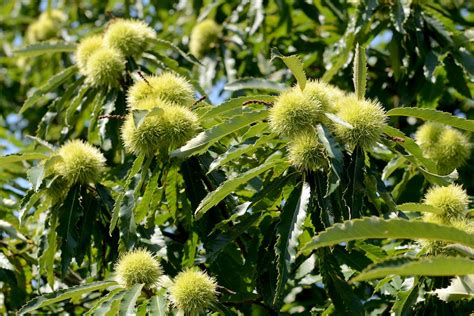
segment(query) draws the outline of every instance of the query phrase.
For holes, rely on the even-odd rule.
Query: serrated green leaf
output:
[[[46,273],[47,282],[53,290],[54,288],[54,260],[56,252],[58,247],[57,242],[57,235],[56,230],[58,226],[58,219],[57,212],[53,211],[49,219],[49,228],[46,239],[47,243],[44,250],[39,258],[39,263],[40,271]]]
[[[398,205],[397,204],[397,209],[408,212],[420,212],[424,213],[425,212],[437,214],[442,214],[443,210],[434,206],[421,203],[406,203]]]
[[[330,53],[327,62],[325,59],[325,63],[331,67],[326,70],[322,78],[323,81],[330,82],[334,76],[338,73],[340,69],[346,65],[350,60],[350,54],[354,47],[356,22],[356,18],[351,18],[344,34],[334,46],[333,44],[333,49]],[[367,17],[371,17],[371,12],[364,13]],[[361,9],[359,12],[363,12]]]
[[[148,311],[151,316],[165,316],[167,315],[168,305],[164,296],[162,295],[154,295],[150,300],[149,308]]]
[[[99,307],[94,313],[94,315],[101,316],[117,316],[118,314],[120,309],[120,305],[123,298],[127,293],[127,291],[119,291],[112,296]]]
[[[415,284],[409,289],[405,291],[398,291],[396,294],[396,300],[392,307],[391,312],[394,313],[394,316],[407,316],[412,315],[412,310],[415,304],[418,297],[418,293],[419,285],[415,279]],[[384,278],[384,280],[393,280],[393,276]]]
[[[351,220],[336,224],[322,232],[305,245],[302,251],[306,253],[318,248],[335,245],[342,242],[365,239],[383,239],[387,238],[394,239],[418,239],[439,240],[448,242],[464,244],[470,247],[474,247],[474,235],[450,226],[442,225],[428,222],[416,221],[411,221],[398,218],[386,220],[376,217],[367,217],[365,218]]]
[[[268,116],[268,112],[265,110],[260,111],[255,111],[237,115],[226,121],[214,127],[199,134],[180,148],[170,153],[171,157],[183,158],[202,153],[213,144],[218,141],[218,140],[251,124],[263,120]]]
[[[437,256],[435,257],[425,257],[417,260],[408,258],[400,258],[390,259],[372,264],[351,280],[351,282],[356,282],[382,278],[388,275],[395,274],[401,276],[444,276],[463,275],[474,274],[474,261],[466,258],[456,257]]]
[[[296,258],[297,248],[299,244],[298,238],[303,232],[302,226],[306,217],[311,192],[309,184],[303,183],[302,188],[295,188],[288,199],[285,203],[283,210],[280,216],[280,221],[277,227],[277,240],[275,247],[277,262],[277,268],[278,272],[276,288],[273,303],[278,307],[291,271],[291,267],[294,263]]]
[[[430,160],[424,157],[421,149],[414,140],[408,137],[401,131],[393,127],[385,126],[383,132],[392,137],[396,137],[401,139],[403,141],[397,143],[405,149],[409,153],[421,163],[428,171],[433,172],[436,170],[435,164]]]
[[[465,76],[463,75],[463,71],[462,67],[457,64],[451,56],[444,59],[444,63],[447,74],[447,78],[450,84],[460,93],[467,98],[470,99],[472,98],[471,91],[468,86],[468,83]]]
[[[279,164],[288,164],[286,161],[279,158],[279,155],[275,155],[270,157],[269,157],[267,161],[261,165],[246,172],[236,177],[229,179],[221,184],[215,191],[209,193],[201,202],[197,208],[195,213],[196,219],[200,218],[211,208],[216,205],[221,201],[228,195],[235,190],[241,185],[272,168]]]
[[[129,249],[133,248],[137,240],[136,225],[133,212],[135,201],[133,194],[133,190],[126,190],[125,194],[120,207],[118,224],[120,232],[120,237],[119,252],[125,252]]]
[[[410,1],[402,0],[395,0],[395,2],[391,5],[390,6],[390,17],[394,25],[396,30],[401,33],[405,33],[404,26],[405,21],[407,20],[410,14],[410,6],[411,2]]]
[[[445,27],[442,22],[437,19],[437,17],[428,15],[425,11],[425,13],[423,16],[426,23],[429,26],[438,34],[442,45],[449,45],[449,46],[453,45],[453,40],[450,33]]]
[[[326,150],[331,163],[329,172],[327,179],[327,188],[326,192],[325,197],[327,197],[333,193],[340,184],[341,179],[341,175],[343,171],[343,154],[341,149],[339,145],[335,140],[328,130],[324,128],[321,124],[317,124],[316,131],[319,139]]]
[[[285,86],[277,82],[265,79],[259,78],[241,78],[241,79],[229,83],[224,86],[224,89],[230,91],[236,91],[248,89],[257,90],[261,90],[279,93],[287,88]]]
[[[387,180],[393,173],[394,172],[401,167],[406,163],[406,159],[403,157],[397,156],[390,160],[384,168],[382,174],[382,180]]]
[[[275,58],[279,58],[283,60],[283,61],[293,74],[294,75],[301,90],[302,92],[305,88],[307,79],[304,70],[302,62],[300,60],[297,55],[285,56],[280,53],[277,48],[272,48],[271,51],[271,61]]]
[[[95,96],[99,90],[97,89],[93,89],[87,85],[83,85],[79,90],[72,100],[73,101],[69,102],[65,112],[65,122],[66,126],[70,126],[74,123],[74,119],[78,119],[75,116],[76,111],[79,107],[84,108],[94,100]]]
[[[29,180],[32,185],[33,191],[37,192],[43,181],[43,180],[45,173],[45,166],[44,164],[40,164],[35,166],[34,166],[27,171],[28,180]]]
[[[77,45],[74,43],[70,43],[58,41],[53,41],[55,42],[49,41],[51,42],[43,42],[32,44],[14,51],[15,56],[32,57],[47,53],[66,52],[74,52]]]
[[[474,248],[458,244],[448,244],[450,245],[446,245],[444,248],[448,249],[452,249],[456,251],[464,256],[474,259]]]
[[[333,122],[337,124],[341,125],[349,129],[353,129],[354,127],[349,123],[344,120],[338,116],[332,113],[327,112],[323,114]]]
[[[135,127],[135,128],[139,128],[141,124],[142,124],[146,117],[150,117],[156,115],[160,115],[163,113],[163,109],[157,107],[150,111],[148,110],[132,110]]]
[[[128,173],[123,187],[123,191],[119,194],[115,202],[114,207],[112,211],[112,217],[110,222],[109,233],[111,235],[116,226],[119,217],[119,213],[122,202],[125,196],[127,190],[130,185],[133,178],[139,171],[145,159],[145,155],[141,154],[135,160],[131,168]]]
[[[77,286],[65,289],[51,293],[41,296],[35,298],[26,303],[18,312],[19,315],[30,313],[40,308],[48,306],[55,303],[63,301],[69,299],[79,298],[83,295],[91,292],[105,289],[116,284],[116,282],[110,281],[101,281],[99,282],[91,283]]]
[[[249,96],[241,97],[230,99],[217,106],[214,106],[206,112],[200,115],[201,120],[211,119],[219,117],[228,117],[225,112],[231,112],[236,109],[242,109],[244,102],[250,101],[254,101],[273,102],[275,98],[274,96],[262,95],[256,95],[254,96]]]
[[[350,313],[351,315],[360,316],[364,315],[362,303],[351,286],[345,279],[338,262],[332,253],[327,249],[319,249],[317,252],[317,256],[319,263],[319,270],[326,290],[334,305],[337,314],[344,315]]]
[[[361,217],[362,210],[364,203],[364,190],[365,186],[363,182],[363,178],[365,173],[365,164],[364,159],[365,155],[363,149],[357,146],[352,154],[351,159],[346,171],[349,176],[349,180],[345,188],[343,194],[345,200],[350,209],[350,213],[352,218],[357,218]]]
[[[167,201],[167,205],[171,215],[173,219],[176,219],[176,214],[178,210],[178,192],[179,188],[178,186],[179,168],[174,165],[168,169],[166,177],[166,181],[164,185],[165,195]]]
[[[455,301],[463,299],[474,299],[474,275],[466,275],[458,277],[452,279],[450,286],[442,289],[438,289],[432,292],[436,295],[443,301],[448,302]]]
[[[219,168],[229,162],[235,159],[240,159],[244,155],[248,155],[253,153],[260,147],[268,145],[269,141],[275,138],[275,136],[271,134],[261,136],[254,144],[246,144],[236,147],[232,148],[220,156],[216,159],[210,164],[208,173],[209,173]]]
[[[35,91],[25,102],[19,112],[22,113],[31,107],[35,105],[36,102],[44,95],[49,92],[58,87],[71,77],[77,72],[78,68],[74,65],[69,67],[58,73],[52,77],[42,86]]]
[[[82,212],[82,207],[80,204],[80,195],[81,187],[79,186],[72,187],[63,203],[57,211],[59,216],[59,223],[57,231],[57,235],[61,238],[61,267],[62,275],[64,276],[72,259],[76,254],[76,249],[79,237],[78,230],[76,226],[79,217]]]
[[[201,62],[193,56],[184,52],[178,47],[171,42],[161,39],[155,39],[155,42],[157,46],[165,47],[173,50],[177,52],[185,59],[189,62],[194,64],[197,65],[202,66]]]
[[[472,132],[474,131],[474,120],[470,120],[454,116],[449,113],[431,109],[422,108],[404,107],[390,109],[387,113],[388,116],[410,116],[425,120],[426,121],[432,121],[441,123]]]
[[[41,191],[35,192],[31,190],[32,194],[28,193],[23,199],[21,203],[20,218],[20,225],[22,225],[25,221],[28,215],[28,211],[40,200],[43,195],[42,189]],[[43,205],[47,205],[47,203],[43,203]],[[36,208],[35,211],[39,211]]]
[[[136,316],[146,316],[147,314],[147,307],[149,303],[149,300],[145,299],[147,300],[143,300],[140,305],[139,305],[137,309]]]
[[[49,156],[45,154],[41,153],[24,153],[20,154],[14,154],[0,157],[0,164],[3,165],[16,162],[28,160],[43,160],[49,158]]]
[[[365,97],[367,77],[367,65],[366,52],[364,47],[357,44],[355,50],[354,60],[353,65],[353,79],[354,89],[356,96],[360,99],[364,99]]]
[[[143,289],[144,284],[135,284],[132,288],[127,291],[122,300],[120,305],[120,309],[119,316],[123,316],[132,315],[134,314],[135,305],[137,300],[141,293],[142,287]]]
[[[457,170],[454,170],[451,174],[445,175],[442,176],[428,171],[420,167],[419,170],[428,181],[433,184],[437,185],[444,186],[448,185],[452,183],[456,180],[458,179],[458,174]]]
[[[92,108],[93,108],[90,118],[87,135],[87,139],[89,143],[98,143],[100,139],[99,132],[98,120],[101,113],[102,113],[106,98],[106,91],[101,90],[94,99],[92,103],[93,104]]]
[[[134,212],[136,222],[139,223],[145,218],[148,211],[149,211],[149,207],[151,200],[155,193],[158,189],[158,180],[160,176],[161,170],[161,166],[158,164],[152,172],[151,176],[148,182],[144,193],[140,201],[136,205]]]
[[[91,315],[106,302],[110,300],[110,298],[114,297],[118,292],[121,292],[125,290],[121,287],[117,286],[117,287],[111,290],[110,291],[107,295],[102,296],[99,300],[97,300],[94,304],[84,315],[85,316],[89,316]]]

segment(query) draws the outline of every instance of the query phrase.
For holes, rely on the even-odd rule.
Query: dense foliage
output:
[[[170,313],[186,315],[213,313],[226,315],[329,314],[465,315],[474,309],[474,215],[470,198],[474,193],[474,161],[472,153],[474,70],[474,3],[460,0],[427,1],[421,0],[151,1],[126,1],[6,1],[0,8],[2,42],[0,57],[0,313],[164,315]]]

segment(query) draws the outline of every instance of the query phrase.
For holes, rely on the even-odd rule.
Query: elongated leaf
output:
[[[268,134],[261,137],[253,144],[248,144],[242,145],[238,147],[232,148],[228,151],[219,157],[211,163],[208,173],[209,173],[219,168],[230,161],[236,159],[240,159],[244,155],[248,155],[253,153],[260,147],[268,145],[268,142],[274,138],[275,136],[271,134]]]
[[[127,291],[121,302],[119,315],[122,316],[133,315],[133,314],[135,307],[136,302],[141,293],[142,287],[143,289],[144,284],[135,284],[131,289]]]
[[[446,246],[443,248],[452,249],[456,251],[464,256],[474,259],[474,248],[458,244],[450,244]]]
[[[20,212],[20,225],[22,225],[30,214],[28,213],[41,198],[43,194],[42,190],[35,192],[31,190],[32,195],[28,194],[23,198],[21,205],[22,205]],[[47,203],[43,203],[43,205],[47,205]],[[38,208],[33,211],[38,211]]]
[[[319,260],[319,269],[325,288],[329,295],[336,309],[337,314],[344,315],[350,314],[356,316],[360,316],[364,315],[363,307],[359,298],[345,279],[340,266],[333,254],[330,253],[328,249],[319,249],[317,252],[317,256]]]
[[[353,65],[353,79],[354,89],[356,96],[360,99],[364,99],[366,90],[367,72],[367,62],[365,48],[357,44],[355,49],[355,53]]]
[[[41,153],[25,153],[21,154],[14,154],[0,157],[0,164],[3,165],[16,162],[28,160],[41,160],[49,158],[49,156],[45,154]]]
[[[120,232],[120,238],[119,251],[124,252],[132,248],[135,244],[137,240],[136,227],[135,219],[134,218],[133,209],[135,202],[133,195],[133,190],[127,190],[121,203],[119,214],[119,219],[118,224]]]
[[[364,202],[364,187],[363,178],[365,173],[364,152],[361,147],[356,147],[352,155],[350,163],[349,162],[347,170],[348,178],[348,182],[347,186],[344,190],[344,198],[347,204],[350,208],[351,218],[360,218]]]
[[[302,91],[303,91],[306,85],[306,77],[303,66],[302,62],[300,60],[297,55],[285,56],[280,53],[277,48],[272,48],[271,53],[271,61],[275,58],[279,58],[283,60],[283,61],[293,74],[295,77],[301,90]]]
[[[228,195],[235,190],[241,185],[246,183],[250,180],[268,170],[279,164],[286,164],[286,161],[278,158],[276,158],[280,156],[271,156],[266,162],[261,165],[246,172],[234,178],[229,179],[221,184],[215,191],[209,193],[201,202],[197,208],[195,214],[196,218],[198,219],[204,215],[209,209],[216,205],[221,201]]]
[[[406,163],[406,159],[403,157],[397,156],[390,160],[384,168],[382,174],[382,180],[387,180],[396,170],[400,168]]]
[[[119,312],[122,299],[127,293],[127,291],[121,291],[116,293],[112,296],[99,307],[94,313],[94,315],[101,316],[117,316]]]
[[[415,279],[415,284],[409,289],[405,291],[399,291],[396,294],[396,300],[392,307],[391,312],[394,313],[394,316],[408,316],[412,314],[413,307],[416,303],[418,297],[418,293],[419,285]],[[383,280],[388,280],[388,277]]]
[[[35,105],[38,100],[44,95],[49,92],[58,87],[77,72],[78,67],[74,65],[67,68],[52,77],[42,86],[33,93],[25,102],[19,112],[22,113],[31,107]]]
[[[128,187],[129,187],[134,176],[137,174],[141,167],[145,158],[145,155],[139,155],[135,160],[131,168],[128,173],[123,187],[123,191],[119,194],[115,202],[114,207],[112,211],[112,216],[109,229],[109,234],[111,235],[116,226],[119,217],[119,213],[121,205]]]
[[[46,273],[47,280],[49,285],[53,290],[54,282],[54,260],[56,252],[58,247],[57,242],[57,235],[56,230],[58,226],[58,219],[57,212],[53,211],[49,219],[49,229],[47,235],[47,245],[39,258],[40,271]]]
[[[150,300],[149,308],[148,311],[151,316],[165,316],[167,315],[168,305],[164,296],[165,295],[154,295]]]
[[[221,117],[226,117],[226,112],[230,112],[233,110],[242,108],[244,103],[248,101],[257,101],[270,102],[274,101],[275,97],[266,95],[256,95],[254,96],[249,96],[241,97],[230,99],[217,106],[214,106],[209,110],[201,115],[201,120],[212,118]]]
[[[169,210],[171,215],[175,220],[176,214],[178,210],[179,205],[178,204],[178,192],[179,188],[178,185],[179,169],[177,166],[173,166],[168,169],[166,179],[166,183],[164,187],[165,191],[165,194]]]
[[[474,120],[470,120],[454,116],[449,113],[431,109],[423,108],[402,107],[389,110],[387,113],[388,116],[411,116],[422,119],[426,121],[433,121],[441,123],[472,132],[474,131]]]
[[[456,277],[451,280],[451,284],[447,287],[442,289],[438,289],[433,292],[435,294],[442,300],[446,302],[456,301],[462,299],[474,299],[474,275],[466,275],[464,276]]]
[[[339,145],[335,140],[328,130],[324,128],[321,124],[318,124],[316,129],[318,137],[325,149],[328,154],[330,161],[331,161],[330,166],[329,174],[327,178],[327,188],[326,192],[325,197],[327,197],[333,193],[340,184],[341,176],[343,169],[343,154],[341,149]]]
[[[156,45],[159,46],[168,48],[174,50],[180,54],[183,58],[187,60],[187,61],[196,65],[202,66],[202,65],[198,59],[197,59],[193,56],[184,52],[178,47],[171,42],[161,39],[155,39]]]
[[[83,295],[94,291],[101,290],[105,289],[116,284],[116,282],[112,281],[101,281],[99,282],[91,283],[69,288],[55,292],[44,295],[33,299],[24,305],[18,312],[20,315],[29,313],[42,307],[48,306],[55,303],[69,299],[79,298]]]
[[[61,267],[63,277],[66,271],[67,270],[72,259],[76,254],[76,249],[78,244],[79,234],[76,225],[79,217],[82,212],[82,207],[80,203],[80,196],[81,186],[74,186],[69,192],[64,202],[58,210],[59,218],[59,225],[57,231],[58,236],[61,238]]]
[[[425,257],[417,260],[406,258],[391,259],[373,264],[368,267],[358,275],[351,280],[351,282],[365,281],[368,280],[382,278],[388,275],[395,274],[401,276],[442,276],[463,275],[474,274],[474,261],[466,258],[456,257],[437,256],[435,257]]]
[[[404,26],[404,24],[410,14],[410,1],[396,0],[395,1],[390,7],[390,17],[394,25],[396,30],[401,33],[405,33]]]
[[[405,204],[398,205],[397,208],[398,209],[402,211],[413,212],[427,212],[437,214],[442,214],[442,209],[430,205],[419,203],[403,203]]]
[[[428,171],[433,172],[436,170],[435,164],[430,160],[425,158],[420,147],[416,144],[414,140],[406,136],[404,133],[397,129],[389,126],[384,126],[384,133],[392,137],[396,137],[401,139],[402,141],[397,143],[405,149],[409,153],[415,157]]]
[[[299,243],[298,239],[303,232],[302,226],[306,217],[307,209],[311,193],[310,187],[307,183],[303,183],[302,188],[298,188],[294,190],[286,202],[280,217],[280,223],[278,224],[277,233],[278,238],[275,247],[277,262],[277,271],[278,269],[277,283],[273,303],[278,306],[290,273],[291,273],[291,267],[295,262],[297,250]]]
[[[72,100],[72,101],[67,103],[65,114],[65,120],[66,126],[70,126],[74,124],[75,120],[78,118],[75,114],[78,108],[85,109],[94,99],[99,90],[98,89],[94,89],[87,85],[83,85],[79,90]]]
[[[331,67],[327,69],[322,78],[323,81],[330,82],[332,79],[339,71],[342,68],[350,62],[350,54],[354,47],[356,22],[356,18],[352,18],[349,23],[343,36],[336,44],[333,49],[328,56],[326,61],[325,59],[325,63]],[[371,17],[371,13],[368,9],[369,12],[363,12],[367,17]]]
[[[45,167],[42,163],[38,165],[31,168],[27,171],[27,175],[29,180],[32,185],[34,192],[38,191],[39,187],[40,187],[44,177],[45,173]]]
[[[203,152],[218,140],[251,124],[262,120],[266,118],[268,114],[266,110],[256,111],[234,116],[229,120],[199,134],[180,148],[170,153],[171,157],[183,158],[198,154]]]
[[[155,193],[158,189],[158,180],[160,175],[161,167],[158,163],[155,168],[152,172],[151,176],[148,182],[144,193],[139,203],[137,203],[134,211],[135,217],[136,222],[139,223],[145,218],[146,214],[149,210],[149,206],[152,198]]]
[[[474,234],[470,234],[464,231],[449,226],[426,222],[418,221],[411,221],[398,218],[386,220],[376,217],[367,217],[365,218],[351,220],[336,224],[323,231],[304,247],[303,252],[308,252],[319,248],[338,244],[338,243],[364,239],[384,239],[388,238],[393,239],[418,239],[439,240],[466,245],[470,247],[474,247]]]
[[[332,113],[327,112],[323,114],[333,122],[337,124],[339,124],[347,128],[351,129],[355,128],[353,126],[338,116]]]
[[[66,52],[71,52],[75,51],[77,45],[74,43],[70,43],[59,41],[43,42],[32,44],[14,51],[14,54],[17,56],[31,57],[36,56],[47,53]]]
[[[230,91],[235,91],[249,89],[257,90],[261,90],[273,92],[279,92],[283,91],[286,87],[280,83],[260,78],[243,78],[236,81],[231,82],[225,85],[224,89]]]
[[[146,316],[147,314],[147,307],[149,303],[149,300],[143,300],[140,305],[139,305],[137,309],[136,316]]]
[[[98,120],[103,110],[106,98],[106,91],[99,91],[97,95],[94,99],[92,103],[92,111],[88,128],[87,138],[88,142],[93,143],[97,143],[100,141],[99,128]]]
[[[450,174],[442,176],[428,171],[420,167],[419,170],[427,180],[431,183],[436,185],[445,186],[450,184],[454,182],[458,178],[458,174],[457,170],[455,170]]]
[[[79,225],[77,225],[78,229],[78,244],[76,249],[75,256],[77,262],[79,266],[82,264],[84,257],[89,251],[91,248],[91,242],[94,226],[96,222],[97,210],[97,199],[90,194],[87,193],[87,188],[82,186],[81,199],[82,217],[80,221]]]
[[[97,300],[94,304],[84,315],[85,316],[89,316],[91,315],[106,302],[110,300],[110,298],[114,297],[118,292],[121,292],[125,290],[122,287],[118,286],[112,289],[108,289],[111,291],[106,295],[102,296],[99,300]]]

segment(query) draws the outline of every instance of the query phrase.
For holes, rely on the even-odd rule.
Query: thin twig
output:
[[[202,97],[195,101],[192,105],[193,106],[194,106],[203,101],[208,97],[206,96],[202,96]]]
[[[149,86],[151,87],[151,85],[147,79],[146,78],[141,71],[137,71],[138,76]]]

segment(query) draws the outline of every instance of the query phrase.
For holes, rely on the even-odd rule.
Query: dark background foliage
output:
[[[29,300],[49,290],[47,274],[51,274],[55,290],[110,277],[119,252],[136,247],[145,247],[160,254],[165,273],[173,277],[185,267],[196,265],[206,269],[222,287],[219,299],[225,312],[261,315],[281,313],[361,313],[382,314],[387,312],[429,314],[464,313],[472,307],[465,302],[445,303],[430,295],[412,311],[408,306],[416,300],[419,288],[433,289],[449,285],[449,278],[423,279],[411,289],[399,276],[389,279],[377,290],[374,283],[348,284],[343,273],[362,270],[376,260],[404,253],[395,247],[408,245],[402,241],[379,240],[372,242],[358,241],[345,247],[338,245],[331,252],[325,247],[309,257],[298,256],[281,290],[276,288],[281,272],[275,246],[285,230],[283,218],[297,206],[301,193],[301,174],[278,161],[285,143],[271,135],[263,118],[243,124],[243,128],[206,146],[200,155],[143,162],[150,172],[141,166],[135,157],[124,155],[119,132],[121,122],[110,120],[99,130],[98,114],[126,114],[125,92],[137,67],[146,74],[170,69],[190,78],[198,91],[196,98],[206,94],[208,104],[218,105],[231,98],[275,94],[297,82],[281,59],[270,60],[272,48],[276,48],[284,55],[298,54],[308,78],[321,78],[346,91],[353,91],[352,61],[357,43],[365,47],[368,59],[367,98],[379,100],[386,110],[399,107],[415,107],[440,110],[469,119],[474,119],[472,94],[474,90],[474,5],[471,1],[375,0],[356,1],[304,0],[250,1],[149,1],[129,1],[4,1],[0,9],[0,153],[48,152],[41,139],[59,147],[69,139],[80,138],[99,146],[107,159],[108,170],[100,184],[93,187],[84,185],[71,188],[64,203],[52,206],[46,214],[39,203],[27,204],[33,195],[26,173],[35,163],[27,161],[0,165],[0,253],[0,276],[4,304],[0,312],[14,312]],[[20,113],[23,103],[53,76],[75,64],[70,50],[30,57],[13,53],[26,45],[25,34],[28,27],[49,5],[67,14],[67,20],[58,29],[57,39],[72,44],[89,34],[103,31],[110,20],[119,17],[130,17],[144,20],[157,31],[158,37],[186,52],[192,27],[207,16],[224,25],[222,37],[212,51],[197,64],[168,44],[158,43],[138,65],[129,60],[124,88],[115,90],[83,89],[81,80],[72,75],[50,92],[40,95],[30,109]],[[382,151],[360,156],[341,154],[339,162],[346,172],[341,174],[341,187],[328,199],[325,195],[327,174],[308,174],[306,178],[313,194],[308,208],[318,210],[310,214],[300,239],[301,245],[330,224],[360,215],[374,215],[387,218],[397,203],[420,202],[430,183],[411,163],[400,165],[386,182],[379,178],[387,164],[397,158],[398,147],[392,151]],[[267,172],[243,182],[198,220],[193,217],[202,200],[226,180],[273,161],[277,161]],[[53,259],[54,266],[38,269],[40,257],[48,250],[47,235],[55,211],[59,217],[58,233],[61,253]],[[233,117],[264,110],[264,106],[255,104],[246,108],[219,113],[202,121],[203,128],[208,129]],[[82,314],[97,297],[92,295],[78,302],[67,302],[46,308],[45,312]],[[470,195],[474,194],[474,162],[472,157],[459,171],[459,182]],[[389,123],[411,137],[422,121],[412,118],[392,116]],[[242,144],[256,148],[215,168],[216,159]],[[116,202],[120,197],[118,225],[109,235],[109,227]],[[357,202],[346,196],[346,186],[360,190]],[[61,223],[72,218],[77,230],[65,231]],[[353,177],[363,164],[370,165],[365,174]],[[147,190],[152,190],[150,199],[143,203]],[[334,218],[323,218],[327,210]],[[73,248],[65,240],[73,240]]]

